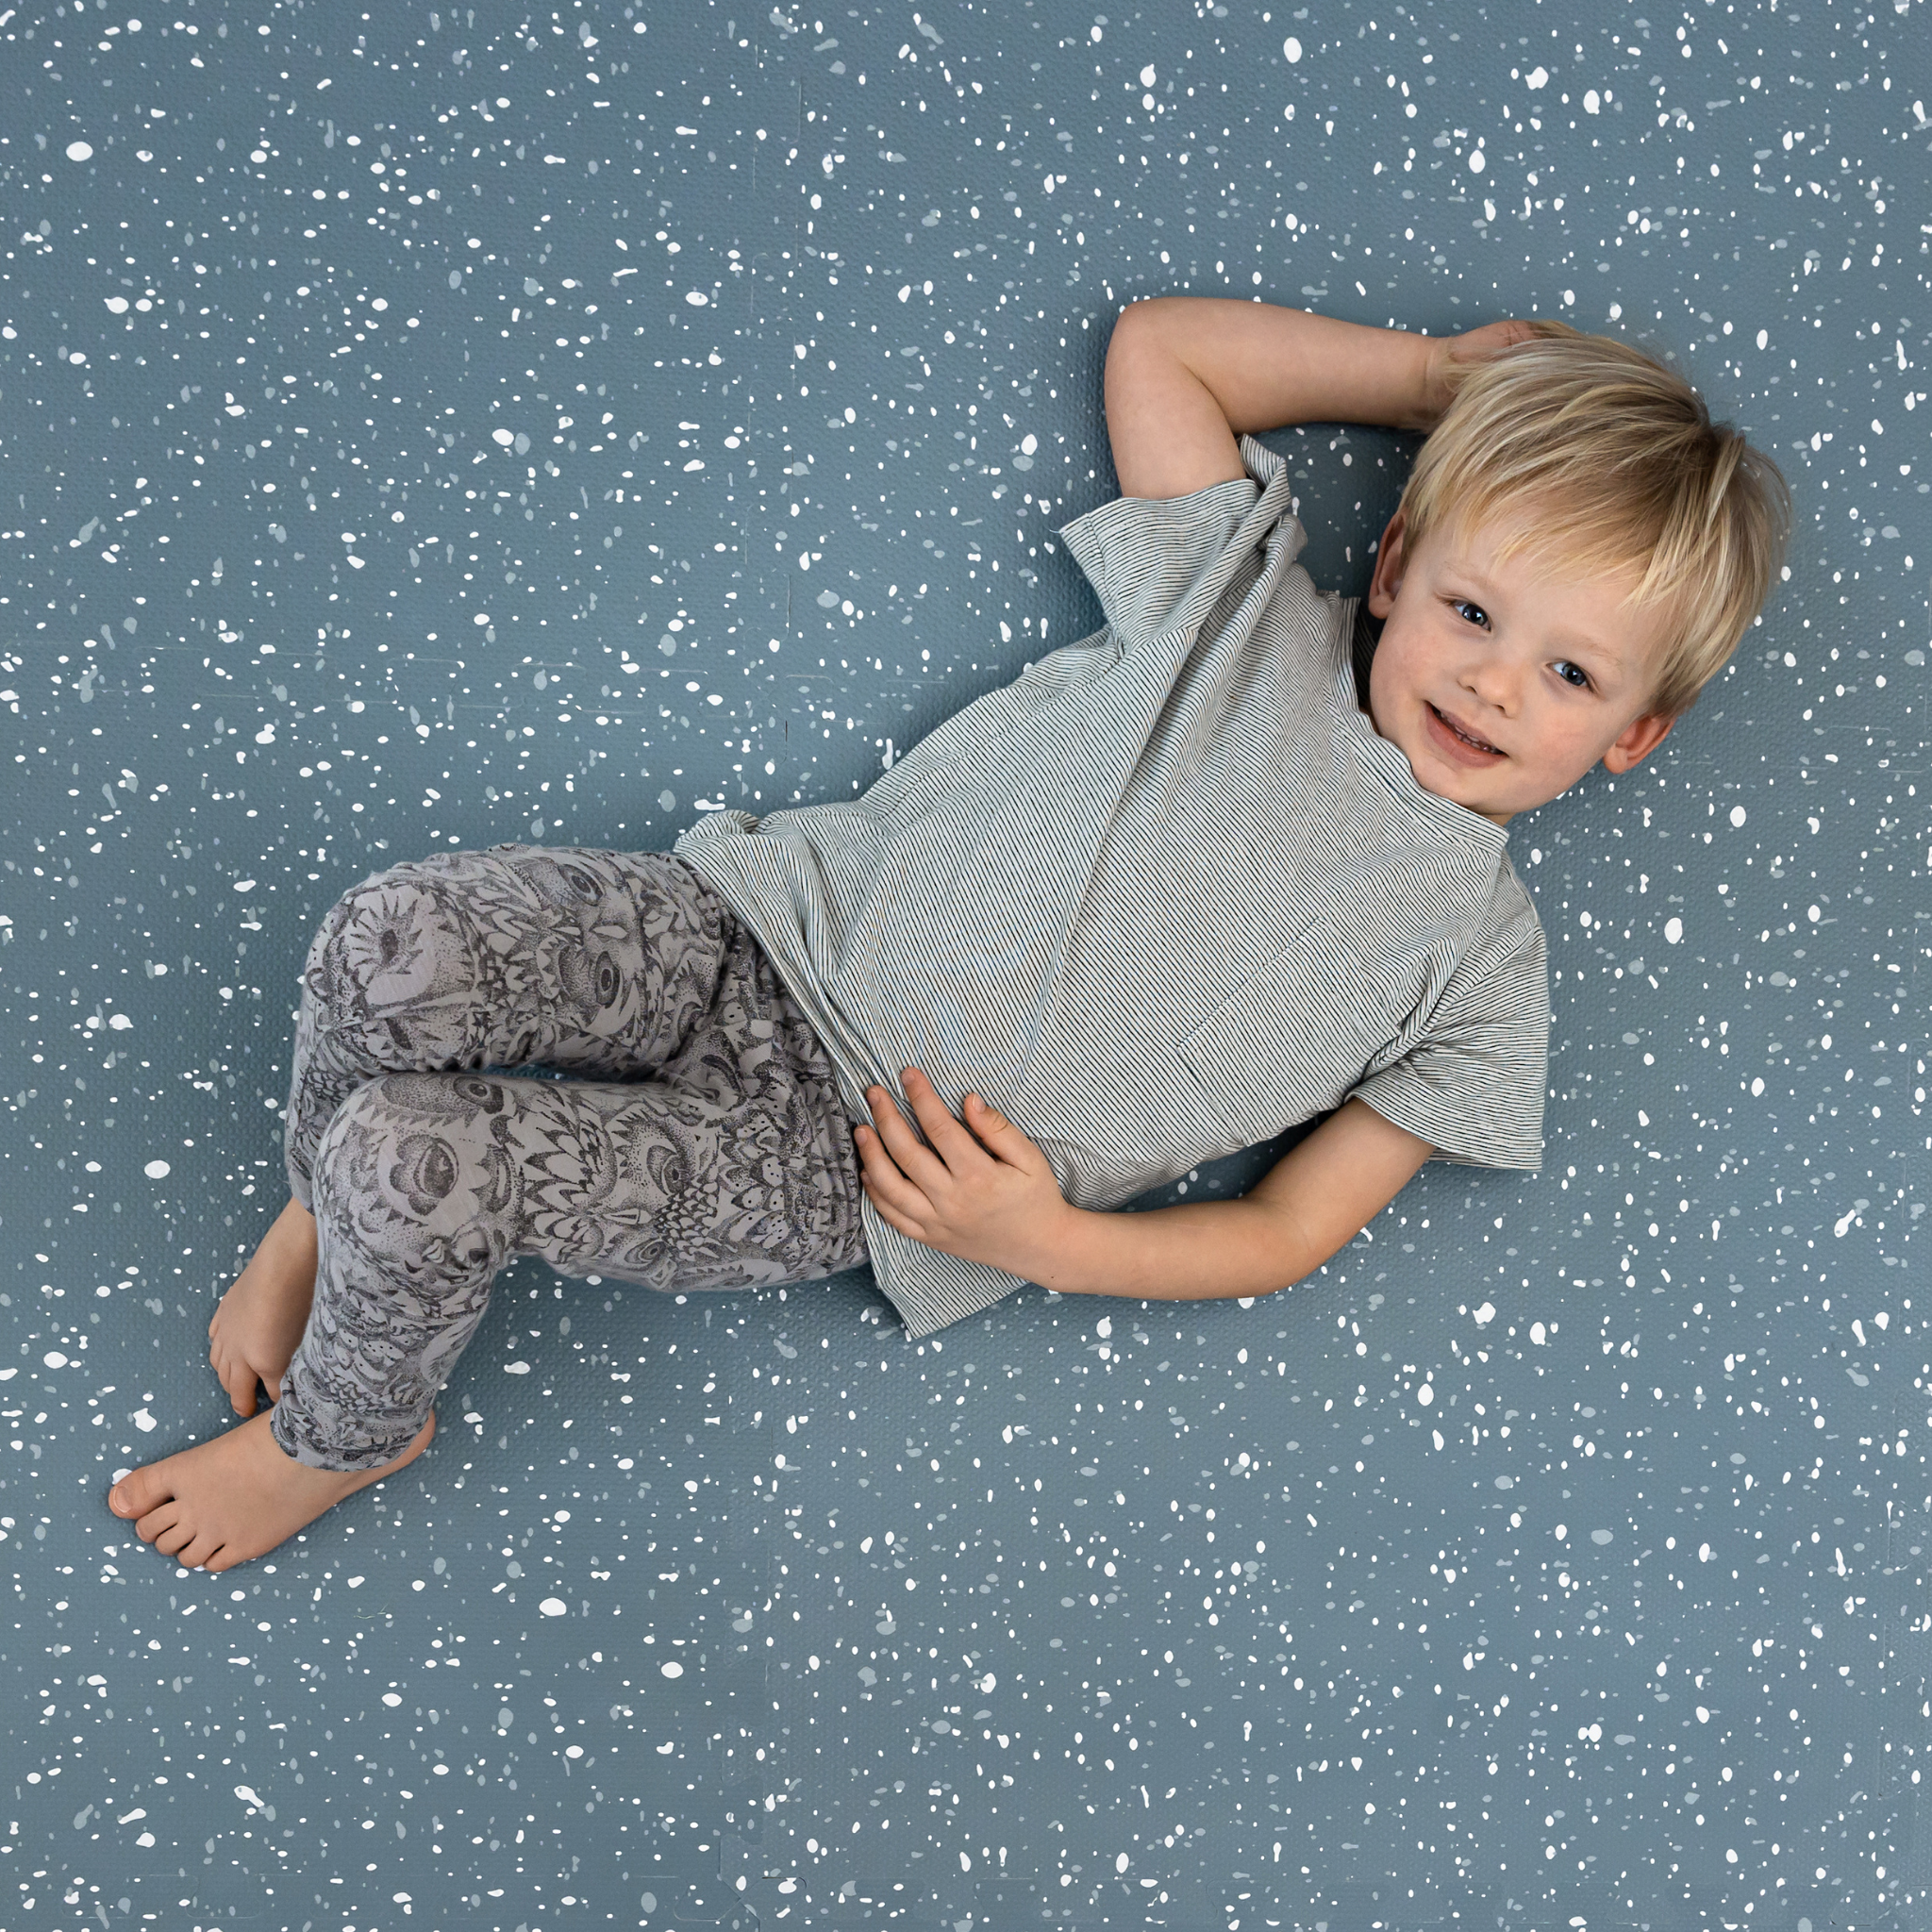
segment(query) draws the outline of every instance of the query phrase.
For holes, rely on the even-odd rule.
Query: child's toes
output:
[[[145,1523],[137,1526],[143,1534],[143,1541],[150,1541],[158,1551],[164,1555],[175,1557],[188,1546],[196,1535],[192,1524],[179,1520],[178,1516],[171,1516],[163,1526],[152,1538],[145,1535]]]
[[[139,1517],[133,1525],[139,1540],[150,1544],[157,1544],[159,1538],[167,1534],[181,1521],[182,1507],[177,1499],[166,1498]]]
[[[175,1553],[175,1559],[183,1568],[200,1568],[221,1548],[221,1539],[215,1535],[205,1530],[193,1535],[185,1546]]]
[[[127,1519],[136,1519],[147,1516],[169,1499],[169,1486],[158,1475],[155,1466],[151,1465],[134,1471],[110,1487],[108,1493],[109,1507],[118,1515]]]
[[[216,1366],[218,1377],[229,1397],[232,1407],[238,1415],[247,1419],[255,1413],[258,1374],[254,1367],[233,1357],[225,1357]]]

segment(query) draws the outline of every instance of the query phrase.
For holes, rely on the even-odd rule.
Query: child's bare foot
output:
[[[258,1379],[278,1399],[281,1379],[305,1331],[312,1299],[317,1263],[317,1241],[314,1219],[292,1198],[267,1232],[253,1257],[224,1296],[210,1323],[210,1361],[237,1413],[246,1418],[255,1414]]]
[[[386,1465],[368,1471],[330,1472],[311,1468],[285,1455],[270,1433],[270,1412],[265,1410],[224,1435],[135,1471],[110,1488],[108,1505],[119,1517],[134,1519],[137,1535],[187,1568],[203,1567],[215,1574],[268,1553],[344,1497],[398,1471],[421,1454],[435,1433],[434,1411],[404,1453]]]

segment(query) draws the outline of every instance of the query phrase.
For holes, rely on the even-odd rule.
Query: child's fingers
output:
[[[964,1098],[967,1124],[994,1156],[1007,1163],[1030,1172],[1043,1158],[1035,1143],[1007,1118],[991,1108],[975,1093],[970,1093]]]
[[[910,1233],[929,1205],[906,1178],[885,1152],[876,1135],[861,1126],[857,1134],[862,1166],[861,1180],[874,1204],[891,1224]]]
[[[901,1174],[920,1187],[942,1181],[947,1171],[934,1154],[921,1143],[905,1120],[892,1097],[882,1088],[869,1089],[867,1097],[873,1108],[874,1135],[883,1152]]]
[[[926,1137],[951,1170],[957,1171],[962,1161],[983,1153],[974,1137],[961,1126],[922,1071],[913,1066],[904,1070],[902,1076],[916,1117]]]
[[[928,1144],[923,1146],[886,1089],[874,1090],[890,1103],[890,1111],[882,1112],[874,1101],[874,1112],[883,1139],[905,1172],[929,1192],[956,1169],[965,1155],[965,1136],[918,1069],[908,1068],[902,1076],[909,1104]]]

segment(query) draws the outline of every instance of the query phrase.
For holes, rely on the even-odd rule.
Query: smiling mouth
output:
[[[1440,723],[1455,737],[1478,751],[1496,756],[1507,756],[1498,748],[1462,729],[1450,718],[1432,704],[1428,708]]]

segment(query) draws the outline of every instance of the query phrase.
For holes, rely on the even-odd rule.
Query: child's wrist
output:
[[[1010,1271],[1057,1292],[1074,1294],[1110,1292],[1111,1274],[1104,1255],[1108,1225],[1116,1217],[1063,1204],[1063,1210],[1042,1226],[1029,1242],[1029,1264]]]
[[[1412,431],[1427,435],[1440,422],[1448,399],[1440,391],[1438,373],[1447,347],[1448,339],[1413,336],[1408,338],[1415,345],[1409,420],[1400,426]]]

